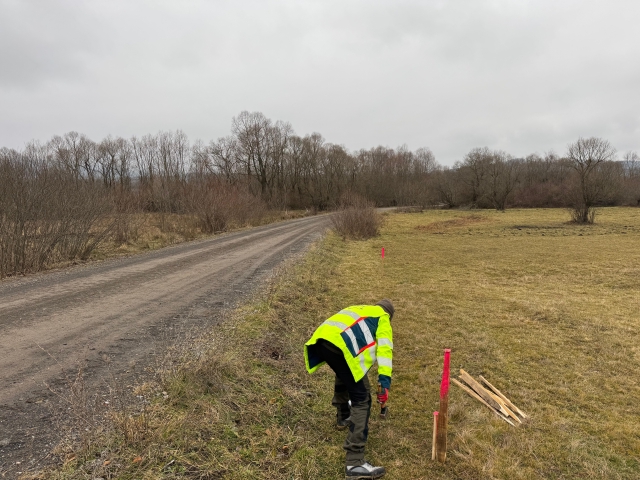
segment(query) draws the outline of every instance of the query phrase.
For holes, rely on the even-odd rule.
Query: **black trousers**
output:
[[[368,435],[368,424],[372,402],[371,398],[369,381],[366,375],[359,381],[355,381],[341,350],[329,342],[321,340],[315,345],[315,353],[324,360],[335,373],[336,378],[332,403],[337,409],[338,418],[344,419],[350,416],[351,420],[348,434],[343,447],[346,452],[346,466],[356,466],[364,463],[364,457],[365,447]],[[348,404],[349,399],[351,403],[351,409]]]

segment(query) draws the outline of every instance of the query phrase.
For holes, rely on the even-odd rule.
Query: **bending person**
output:
[[[318,327],[304,349],[307,370],[312,373],[325,363],[335,372],[334,396],[332,402],[337,410],[337,426],[341,428],[350,427],[344,445],[346,460],[345,474],[347,479],[379,479],[385,474],[385,468],[372,466],[365,459],[365,449],[368,433],[368,423],[371,406],[370,386],[366,374],[377,360],[378,366],[378,402],[384,405],[388,399],[388,395],[391,383],[393,350],[391,320],[394,314],[394,308],[391,300],[385,299],[374,305],[360,305],[347,307],[331,317]]]

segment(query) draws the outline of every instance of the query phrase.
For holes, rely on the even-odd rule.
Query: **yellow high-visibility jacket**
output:
[[[362,379],[377,360],[378,365],[379,383],[385,388],[390,388],[392,372],[392,356],[393,350],[392,331],[389,314],[380,306],[358,305],[345,308],[325,321],[316,330],[311,338],[305,345],[304,350],[306,367],[309,373],[313,373],[325,362],[316,355],[314,347],[319,339],[323,339],[333,344],[341,350],[356,382]]]

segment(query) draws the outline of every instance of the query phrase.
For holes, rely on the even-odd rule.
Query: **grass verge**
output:
[[[320,322],[345,305],[374,302],[383,297],[394,299],[394,379],[390,402],[390,418],[384,422],[372,416],[367,457],[388,468],[388,479],[549,479],[572,478],[631,479],[640,478],[640,388],[636,373],[640,368],[640,349],[638,339],[640,287],[640,209],[601,209],[596,226],[569,225],[563,210],[513,210],[506,213],[436,211],[388,216],[380,236],[368,241],[346,242],[331,234],[299,263],[277,279],[259,299],[235,312],[234,318],[216,328],[209,337],[192,346],[181,365],[164,374],[160,384],[144,386],[137,392],[150,402],[143,412],[114,414],[114,429],[81,452],[74,452],[62,469],[44,474],[46,478],[99,478],[328,479],[343,476],[343,433],[333,429],[332,378],[326,367],[311,377],[305,372],[301,346]],[[430,461],[432,411],[437,409],[442,348],[452,348],[452,372],[462,367],[474,376],[482,374],[532,417],[518,428],[510,427],[453,385],[450,402],[449,455],[444,466]],[[387,251],[384,265],[379,256],[381,246]]]

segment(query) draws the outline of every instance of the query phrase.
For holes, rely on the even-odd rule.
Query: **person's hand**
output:
[[[389,389],[387,388],[381,387],[380,384],[378,389],[377,396],[377,402],[383,406],[385,405],[388,400],[389,394]]]

